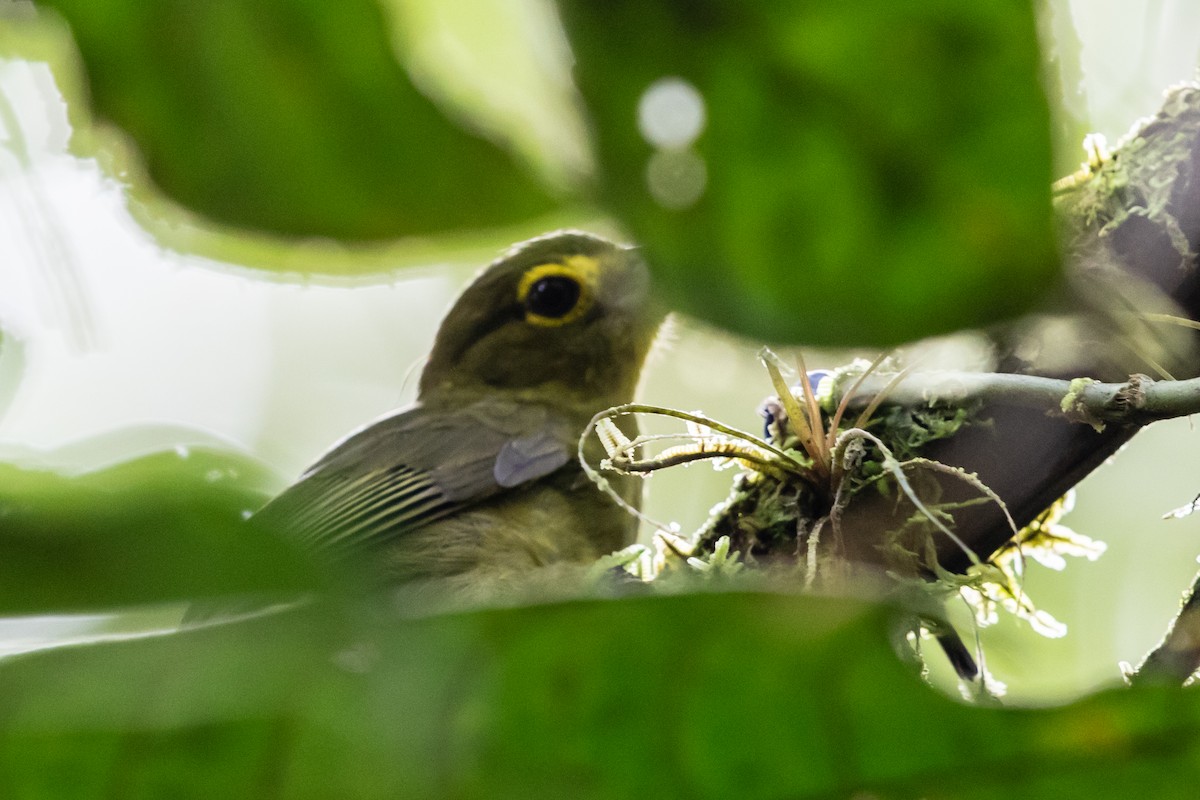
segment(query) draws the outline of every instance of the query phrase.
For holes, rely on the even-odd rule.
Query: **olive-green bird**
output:
[[[647,269],[636,251],[581,232],[560,232],[519,244],[479,273],[446,314],[420,379],[417,403],[361,428],[337,444],[292,485],[255,515],[255,520],[296,535],[312,547],[336,552],[368,548],[393,582],[488,572],[509,574],[561,562],[586,562],[632,543],[637,522],[585,476],[576,458],[578,439],[596,412],[632,399],[643,364],[664,315],[650,301]],[[616,478],[611,483],[631,504],[640,498],[640,481]]]

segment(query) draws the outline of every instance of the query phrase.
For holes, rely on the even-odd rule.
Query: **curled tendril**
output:
[[[608,466],[623,473],[648,473],[672,466],[704,459],[730,459],[745,463],[777,476],[789,475],[811,483],[817,482],[813,471],[788,453],[753,435],[698,414],[647,404],[626,404],[605,410],[593,417],[580,440],[579,455],[585,469],[589,467],[583,452],[583,444],[594,430],[606,451]],[[637,414],[655,415],[679,419],[701,428],[684,433],[657,435],[640,435],[632,439],[624,435],[613,421],[616,417]],[[668,440],[687,442],[661,451],[657,455],[642,457],[639,452],[643,446]]]
[[[924,554],[906,553],[894,537],[896,559],[916,558],[918,563],[888,571],[898,580],[938,596],[957,595],[974,608],[978,625],[987,624],[998,606],[1025,619],[1044,635],[1061,635],[1062,627],[1050,616],[1036,609],[1023,591],[1023,544],[1053,549],[1059,539],[1082,551],[1090,539],[1051,534],[1054,520],[1043,521],[1036,535],[1018,528],[1002,498],[973,473],[919,456],[901,460],[887,443],[888,422],[874,418],[890,393],[910,372],[899,369],[850,424],[843,422],[853,397],[868,376],[878,370],[889,354],[833,374],[853,382],[826,418],[809,380],[801,380],[799,393],[785,384],[783,360],[765,348],[759,355],[779,396],[778,407],[786,416],[768,440],[697,413],[637,402],[609,408],[593,417],[578,444],[578,458],[587,476],[620,506],[655,529],[660,556],[667,554],[701,572],[729,561],[729,539],[721,536],[705,561],[696,552],[695,542],[678,536],[678,526],[659,523],[625,501],[602,474],[603,470],[644,477],[661,469],[702,460],[737,464],[768,483],[797,486],[825,509],[813,519],[796,518],[797,566],[803,566],[803,586],[808,590],[816,587],[820,565],[837,563],[822,560],[822,550],[837,551],[844,513],[860,490],[886,477],[916,512],[901,528],[924,524],[954,544],[971,563],[965,574],[949,573],[939,565],[932,537],[925,539]],[[994,504],[1002,513],[1014,537],[1008,546],[986,562],[955,532],[952,511],[980,503]],[[931,504],[922,499],[908,476],[915,471],[932,472],[964,482],[981,496],[951,504]],[[686,424],[687,431],[629,437],[615,423],[620,417],[641,415],[676,419]],[[596,466],[587,461],[584,445],[595,434],[607,455]],[[862,471],[868,462],[879,472],[869,475]],[[830,532],[836,544],[821,548]],[[880,435],[866,429],[884,425]],[[802,360],[798,359],[801,375],[807,375]],[[806,537],[803,553],[799,552],[801,537]]]

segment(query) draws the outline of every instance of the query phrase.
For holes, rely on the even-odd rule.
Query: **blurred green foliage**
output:
[[[672,299],[688,312],[761,340],[830,344],[894,344],[929,334],[982,324],[1019,313],[1044,293],[1056,262],[1049,194],[1051,177],[1048,111],[1041,87],[1034,16],[1030,3],[891,2],[734,4],[707,2],[597,4],[572,0],[562,3],[577,56],[579,85],[593,113],[605,203],[636,232]],[[647,86],[665,75],[679,75],[699,90],[708,123],[695,142],[656,148],[631,124]],[[644,174],[662,159],[694,163],[707,174],[707,189],[692,203],[672,208],[647,192]]]
[[[472,230],[528,220],[564,202],[597,202],[647,249],[663,290],[682,310],[764,341],[879,346],[996,321],[1026,310],[1053,279],[1056,263],[1050,208],[1050,137],[1031,2],[965,4],[936,0],[896,4],[879,0],[734,6],[718,3],[564,3],[579,85],[591,117],[599,167],[592,188],[564,197],[482,136],[459,102],[448,117],[416,88],[395,56],[386,20],[373,0],[326,4],[304,0],[184,2],[177,0],[44,0],[67,20],[79,46],[93,111],[130,134],[154,183],[172,199],[212,219],[245,230],[352,241]],[[681,81],[695,93],[702,117],[686,131],[691,110],[665,103],[665,131],[655,127],[654,90],[664,79]],[[426,74],[431,89],[444,75]]]
[[[898,662],[888,643],[886,610],[851,602],[775,595],[711,594],[587,602],[475,613],[415,621],[381,620],[374,614],[343,616],[318,607],[178,634],[34,653],[1,662],[0,782],[9,796],[30,798],[387,797],[849,797],[861,792],[880,797],[1186,797],[1200,754],[1200,705],[1192,692],[1157,690],[1111,692],[1058,711],[972,708],[936,694]]]
[[[447,119],[413,84],[393,54],[381,9],[374,0],[348,0],[334,4],[311,0],[219,0],[197,4],[180,0],[56,0],[47,3],[68,20],[87,71],[89,95],[97,116],[121,126],[135,141],[151,179],[173,199],[219,222],[291,236],[325,236],[351,240],[426,234],[511,223],[549,210],[552,199],[511,157]]]
[[[179,448],[73,477],[0,463],[0,614],[89,612],[239,593],[299,592],[317,587],[316,571],[309,559],[279,537],[248,535],[243,519],[263,502],[262,487],[267,481],[262,465],[233,453]]]
[[[76,477],[0,467],[0,610],[12,615],[110,609],[221,595],[324,592],[334,599],[263,618],[130,640],[63,647],[0,661],[0,794],[16,797],[760,796],[1045,797],[1139,794],[1190,797],[1200,751],[1194,694],[1154,689],[1108,693],[1059,710],[999,710],[952,703],[909,673],[889,645],[890,609],[848,601],[737,594],[588,601],[401,621],[380,605],[362,606],[285,540],[248,536],[240,520],[263,496],[254,466],[224,453],[163,454]],[[753,336],[844,344],[896,341],[991,321],[1024,309],[1052,277],[1048,131],[1030,3],[914,2],[585,4],[563,3],[600,168],[593,188],[566,202],[597,202],[648,249],[665,291],[688,311]],[[523,222],[564,202],[512,157],[425,98],[396,59],[382,12],[373,2],[110,0],[44,0],[72,25],[95,114],[130,135],[150,177],[171,199],[224,224],[286,236],[360,239],[427,235]],[[699,95],[704,119],[687,138],[648,141],[637,116],[649,86],[674,76]]]

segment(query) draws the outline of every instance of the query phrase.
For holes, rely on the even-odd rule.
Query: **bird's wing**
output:
[[[255,519],[298,536],[310,546],[324,548],[352,548],[383,541],[406,530],[412,530],[504,490],[552,473],[573,459],[572,430],[543,407],[526,404],[489,402],[447,412],[417,405],[378,420],[341,441],[288,488],[255,515]]]

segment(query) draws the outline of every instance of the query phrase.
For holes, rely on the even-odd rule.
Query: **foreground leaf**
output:
[[[561,4],[578,60],[577,79],[594,117],[605,203],[640,239],[672,300],[686,311],[757,339],[825,344],[888,344],[991,322],[1020,312],[1044,292],[1056,265],[1051,209],[1049,124],[1042,90],[1033,10],[1029,2],[959,3],[947,0],[772,3],[669,2],[601,4],[566,0]]]
[[[304,556],[282,539],[246,527],[244,516],[262,504],[263,469],[252,461],[227,453],[195,449],[160,453],[75,477],[0,464],[0,613],[19,614],[95,610],[246,592],[295,592],[317,584],[316,571]]]
[[[886,642],[887,610],[851,602],[770,595],[727,594],[581,602],[383,624],[329,615],[317,607],[242,623],[132,642],[108,643],[26,655],[0,663],[0,786],[21,797],[361,797],[848,797],[860,792],[881,797],[1188,797],[1200,772],[1200,695],[1182,690],[1116,691],[1051,711],[970,708],[933,692],[900,664]]]
[[[69,23],[85,67],[90,100],[96,115],[130,134],[153,182],[172,199],[214,220],[240,228],[301,237],[320,236],[354,240],[429,234],[513,223],[551,209],[553,200],[512,158],[488,142],[451,122],[417,90],[393,55],[388,28],[377,4],[371,0],[348,0],[333,4],[308,0],[220,0],[198,3],[174,0],[44,0]]]

